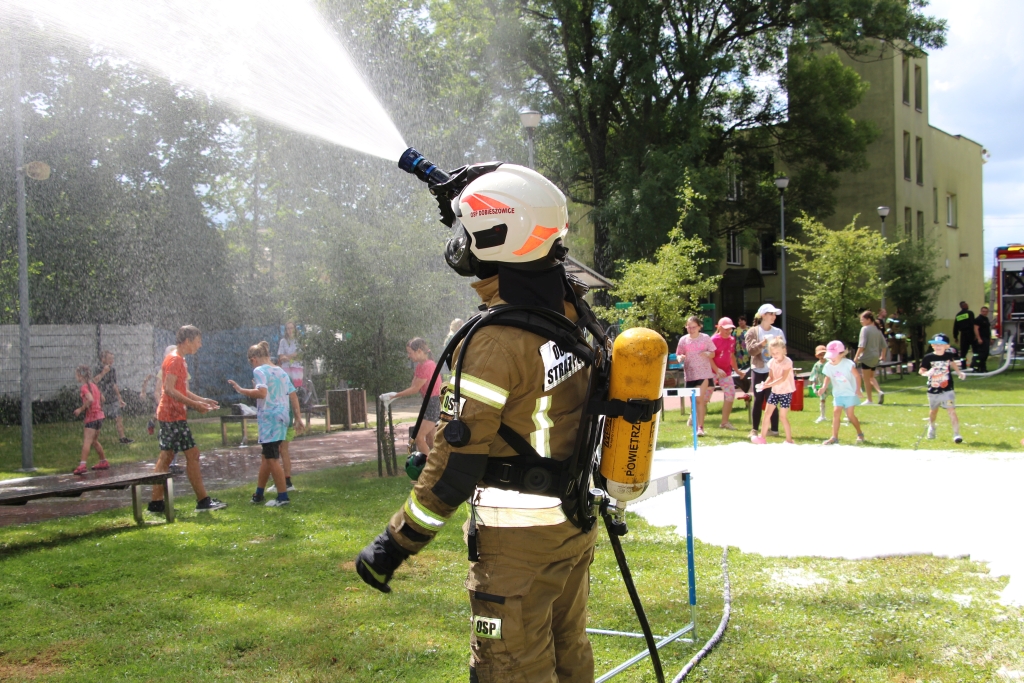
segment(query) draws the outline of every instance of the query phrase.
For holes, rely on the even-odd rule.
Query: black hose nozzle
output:
[[[415,175],[421,180],[432,186],[442,184],[449,180],[450,176],[432,162],[428,160],[411,146],[402,155],[398,161],[398,168]]]

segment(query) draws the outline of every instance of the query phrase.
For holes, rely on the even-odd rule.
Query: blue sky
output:
[[[930,100],[930,124],[953,134],[961,134],[982,144],[991,154],[991,159],[984,167],[984,195],[986,274],[990,269],[995,247],[1012,242],[1024,243],[1024,50],[1020,48],[1024,30],[1024,0],[933,0],[925,13],[948,20],[949,27],[947,47],[929,54]]]

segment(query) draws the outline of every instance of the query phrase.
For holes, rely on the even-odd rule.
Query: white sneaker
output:
[[[934,424],[930,424],[928,428],[927,438],[934,440],[936,437],[936,428]]]
[[[286,491],[290,493],[291,492],[296,492],[297,490],[295,486],[293,485],[288,485]]]
[[[276,498],[266,502],[265,505],[267,507],[277,507],[284,506],[290,504],[290,500],[283,500]]]
[[[959,434],[955,434],[953,438],[954,443],[959,444],[963,442],[963,437]]]
[[[824,416],[820,416],[814,421],[816,425],[817,424],[823,423],[827,421],[827,418]]]
[[[859,405],[864,406],[872,405],[872,402],[869,400],[865,400]]]

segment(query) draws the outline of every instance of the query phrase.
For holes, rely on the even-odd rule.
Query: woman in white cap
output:
[[[751,388],[768,380],[769,371],[767,365],[770,358],[768,351],[768,342],[775,337],[781,337],[785,342],[785,337],[781,329],[772,325],[782,310],[767,302],[758,309],[755,320],[759,319],[759,323],[748,330],[744,340],[746,348],[751,358]],[[755,392],[755,397],[752,413],[752,423],[751,436],[758,436],[759,432],[763,405],[771,391],[770,388]],[[778,424],[779,412],[774,410],[770,417],[771,429],[769,435],[778,437]]]

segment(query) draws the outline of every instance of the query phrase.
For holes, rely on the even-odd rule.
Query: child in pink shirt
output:
[[[704,423],[707,407],[712,391],[711,384],[716,374],[714,369],[715,345],[707,335],[701,332],[702,320],[696,316],[691,316],[686,323],[687,334],[681,337],[677,346],[677,358],[683,361],[685,385],[688,388],[700,388],[700,394],[694,403],[691,418],[697,418],[697,436],[705,436]]]
[[[76,475],[83,475],[88,472],[87,459],[90,450],[95,449],[100,457],[98,463],[91,469],[98,470],[104,470],[109,468],[109,464],[105,457],[105,452],[99,441],[98,436],[105,416],[102,410],[102,397],[96,384],[91,381],[91,369],[83,364],[76,369],[76,379],[80,385],[80,394],[83,404],[73,412],[75,418],[84,412],[85,418],[83,444],[79,466],[72,473]]]
[[[769,378],[757,387],[757,392],[770,387],[772,392],[768,399],[768,403],[762,423],[762,428],[760,436],[751,437],[752,442],[758,444],[765,444],[770,418],[775,409],[779,410],[780,422],[783,424],[787,443],[793,444],[790,424],[788,420],[788,413],[791,403],[792,394],[795,390],[795,381],[793,369],[793,362],[786,355],[786,343],[781,337],[775,337],[769,342],[768,347],[771,358],[768,364]]]
[[[734,371],[741,377],[745,374],[739,369],[736,358],[736,339],[732,335],[734,327],[731,318],[724,317],[719,320],[716,330],[711,339],[716,349],[714,360],[715,372],[718,385],[722,388],[723,396],[722,416],[720,428],[727,430],[735,430],[734,426],[728,421],[736,395],[735,384],[732,376]]]

